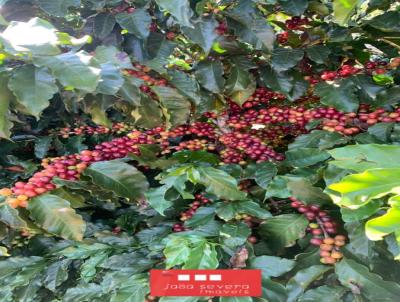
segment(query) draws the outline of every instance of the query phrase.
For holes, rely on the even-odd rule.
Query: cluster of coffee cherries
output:
[[[342,235],[337,235],[337,224],[329,215],[326,211],[321,210],[320,206],[315,204],[307,205],[293,197],[290,197],[291,203],[291,207],[295,209],[300,213],[304,215],[306,219],[310,222],[307,230],[313,237],[310,241],[311,245],[319,246],[320,250],[321,262],[325,264],[333,264],[343,257],[343,255],[340,251],[340,247],[345,246],[346,237]]]
[[[135,63],[134,66],[135,69],[127,69],[126,72],[130,75],[136,78],[143,80],[145,83],[140,86],[140,90],[145,93],[149,94],[151,97],[156,98],[156,96],[151,90],[150,86],[156,85],[157,86],[167,86],[169,81],[165,80],[167,79],[154,77],[151,73],[151,69],[148,67],[144,65],[138,64],[140,63]]]
[[[245,159],[246,157],[257,162],[261,162],[265,161],[274,160],[280,161],[284,159],[283,155],[276,152],[270,147],[265,144],[258,136],[252,135],[248,133],[236,132],[232,132],[230,133],[224,134],[219,137],[219,140],[226,148],[220,153],[224,163],[231,163],[246,164]]]
[[[133,130],[134,126],[132,124],[121,122],[111,124],[113,125],[109,128],[99,125],[93,126],[83,125],[76,127],[66,127],[52,131],[50,132],[65,138],[69,138],[70,136],[89,135],[97,135],[113,133],[114,134],[121,134],[126,133]]]
[[[285,96],[284,95],[280,93],[274,92],[264,87],[258,87],[260,88],[256,88],[255,92],[250,96],[242,106],[243,108],[248,109],[257,106],[261,104],[268,104],[271,100],[280,101],[284,100]]]
[[[180,214],[180,219],[181,223],[178,223],[174,224],[173,229],[174,232],[181,232],[187,230],[187,229],[183,224],[183,222],[187,221],[189,219],[196,213],[197,209],[201,207],[201,206],[205,206],[213,202],[212,201],[212,200],[206,197],[202,194],[196,194],[193,202],[189,204],[190,208]]]
[[[290,30],[300,30],[304,29],[301,27],[310,23],[308,22],[310,22],[308,18],[304,17],[303,18],[299,16],[295,16],[290,19],[285,21],[285,26]]]
[[[338,132],[347,135],[355,135],[380,122],[400,122],[399,116],[400,110],[396,108],[392,113],[381,108],[372,111],[369,106],[365,104],[360,105],[359,113],[345,113],[331,107],[322,107],[308,108],[304,105],[294,106],[276,105],[272,104],[266,107],[246,109],[241,107],[236,104],[232,104],[229,111],[229,116],[226,123],[230,127],[237,130],[247,130],[256,128],[264,130],[258,131],[257,137],[260,137],[261,133],[275,128],[275,125],[293,125],[296,127],[286,127],[289,131],[293,130],[293,134],[299,134],[308,132],[305,127],[308,123],[316,120],[320,121],[318,128],[332,132]],[[314,97],[309,97],[312,101],[311,105],[314,105]]]
[[[215,29],[215,30],[218,35],[222,35],[226,34],[228,30],[228,26],[226,22],[224,21],[220,22],[219,22],[218,26]]]
[[[155,140],[151,135],[138,131],[133,131],[126,136],[114,139],[108,142],[104,142],[96,146],[93,151],[89,150],[84,150],[77,154],[73,154],[59,157],[43,159],[42,164],[43,170],[37,172],[25,182],[20,181],[15,183],[11,189],[6,188],[0,189],[0,195],[5,197],[8,204],[13,208],[20,207],[26,207],[29,199],[57,188],[52,181],[54,177],[72,181],[78,179],[81,174],[91,163],[99,161],[109,160],[126,157],[130,153],[140,155],[138,145],[145,144],[154,144]]]

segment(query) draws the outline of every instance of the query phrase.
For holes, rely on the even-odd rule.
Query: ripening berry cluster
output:
[[[111,129],[104,126],[99,125],[93,126],[86,125],[82,125],[78,127],[66,127],[59,129],[54,130],[50,132],[65,138],[69,138],[67,137],[78,135],[76,136],[83,135],[97,135],[113,133],[114,134],[119,134],[126,133],[134,129],[133,125],[126,123],[121,122],[117,123],[113,123]]]
[[[187,228],[182,223],[186,221],[192,217],[200,207],[212,203],[212,200],[205,197],[204,195],[200,194],[196,194],[193,202],[189,204],[190,208],[180,214],[180,219],[181,223],[178,223],[174,224],[173,229],[174,232],[181,232],[187,230]]]
[[[337,224],[329,215],[326,211],[321,210],[320,206],[315,204],[307,205],[293,197],[290,197],[291,203],[291,207],[295,209],[300,213],[304,215],[309,222],[310,220],[307,230],[313,237],[310,241],[311,244],[319,246],[320,250],[321,262],[325,264],[333,264],[343,257],[343,255],[340,251],[340,247],[345,246],[346,237],[342,235],[337,235]]]

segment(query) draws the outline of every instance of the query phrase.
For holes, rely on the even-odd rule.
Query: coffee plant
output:
[[[400,290],[400,3],[388,0],[0,0],[0,302],[18,301],[205,302],[236,302],[399,301]],[[172,269],[258,269],[262,271],[262,297],[150,297],[149,270]]]

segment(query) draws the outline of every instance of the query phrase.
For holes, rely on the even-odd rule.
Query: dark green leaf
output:
[[[84,171],[84,174],[91,177],[94,183],[99,186],[108,190],[112,191],[119,196],[134,200],[143,197],[144,192],[148,189],[148,183],[144,175],[134,167],[126,163],[116,160],[110,161],[96,162]]]
[[[308,224],[307,220],[303,215],[291,214],[285,214],[277,216],[265,219],[267,220],[261,224],[259,228],[259,233],[261,237],[267,240],[271,243],[272,247],[276,250],[280,250],[286,247],[292,246],[297,242],[295,241],[305,235],[305,230]]]
[[[88,54],[83,51],[76,53],[70,52],[61,54],[56,56],[36,57],[34,61],[37,65],[49,67],[53,74],[60,82],[64,86],[76,89],[80,89],[87,92],[93,92],[96,88],[100,79],[100,68]]]
[[[302,270],[296,273],[296,275],[289,280],[286,287],[288,291],[288,302],[298,301],[297,299],[308,287],[315,280],[320,278],[323,274],[332,269],[330,266],[319,265],[315,265],[308,268]]]
[[[274,256],[259,256],[251,259],[250,264],[251,268],[258,269],[262,270],[263,277],[278,277],[290,271],[294,267],[296,262],[292,260],[287,259]]]
[[[68,12],[70,7],[79,7],[79,6],[81,2],[80,0],[38,0],[39,6],[39,7],[47,13],[54,16],[60,17],[64,17]]]
[[[279,4],[281,5],[282,9],[290,14],[297,16],[302,15],[308,6],[308,1],[306,0],[298,0],[294,1],[288,0],[279,0]]]
[[[45,136],[41,137],[37,137],[35,140],[35,148],[34,152],[36,157],[42,159],[45,157],[46,157],[48,151],[51,145],[51,143],[53,139],[51,136]]]
[[[170,13],[177,21],[180,25],[186,26],[189,27],[193,27],[190,20],[193,14],[193,12],[190,6],[189,2],[185,1],[175,0],[156,0],[156,2],[160,7],[161,9],[166,11]]]
[[[316,46],[312,46],[306,49],[307,56],[313,61],[320,64],[325,63],[331,53],[330,49],[326,46],[320,45],[314,45]]]
[[[157,95],[160,99],[160,102],[163,109],[165,115],[169,123],[169,125],[173,126],[182,124],[186,123],[190,113],[191,104],[186,98],[179,94],[177,90],[169,87],[156,86],[152,88]]]
[[[286,152],[286,159],[287,163],[295,167],[307,167],[328,159],[331,156],[326,151],[322,151],[318,149],[314,148],[299,148],[297,149],[293,149]]]
[[[244,223],[240,222],[238,223],[224,224],[221,229],[219,235],[224,245],[230,248],[235,249],[239,246],[240,246],[246,243],[248,237],[250,236],[251,232],[250,228]]]
[[[99,38],[102,39],[106,38],[112,31],[116,23],[116,21],[114,15],[109,13],[101,13],[97,14],[94,20],[94,35]]]
[[[50,74],[46,68],[37,68],[32,65],[26,65],[15,70],[9,82],[9,88],[15,95],[20,104],[22,104],[28,113],[38,118],[40,114],[45,108],[49,106],[49,101],[58,90],[58,88],[55,82],[55,78]]]
[[[303,50],[299,49],[282,48],[278,48],[273,50],[272,57],[272,65],[275,70],[279,72],[279,71],[283,71],[287,70],[292,67],[293,67],[303,58],[304,54]]]
[[[255,90],[255,84],[252,75],[247,71],[242,69],[237,66],[233,66],[231,70],[230,74],[226,82],[226,90],[233,100],[241,106],[248,98],[248,97],[252,95]]]
[[[193,22],[193,27],[183,27],[182,30],[185,35],[189,37],[190,40],[202,47],[202,48],[207,55],[218,36],[215,29],[218,25],[218,22],[213,18],[204,18]]]
[[[358,109],[359,101],[356,95],[357,88],[353,81],[349,79],[345,79],[345,80],[333,82],[321,82],[315,86],[315,94],[321,97],[321,103],[322,103],[328,106],[331,106],[341,111],[350,112],[354,112]]]
[[[213,62],[202,62],[197,66],[196,71],[196,77],[199,82],[203,87],[212,92],[216,93],[220,93],[224,88],[225,80],[223,77],[223,67],[220,61],[215,61]]]
[[[389,281],[385,281],[378,275],[370,272],[368,268],[350,259],[343,259],[334,267],[339,280],[342,284],[352,290],[355,287],[360,290],[361,294],[369,300],[372,301],[377,301],[382,300],[383,296],[385,301],[396,301],[398,296],[400,295],[400,285],[394,282]]]
[[[66,239],[75,240],[82,240],[85,229],[85,223],[80,215],[78,215],[70,206],[70,202],[55,195],[45,194],[33,198],[28,204],[28,209],[31,216],[35,221],[39,225],[48,232]]]
[[[149,35],[149,27],[151,23],[151,17],[146,9],[137,8],[131,13],[123,12],[116,15],[116,20],[120,26],[124,29],[128,30],[128,32],[133,34],[137,37],[142,39],[146,39]]]
[[[313,302],[317,301],[336,302],[341,302],[343,301],[342,297],[347,290],[346,288],[338,286],[327,285],[323,285],[314,289],[311,289],[307,291],[297,299],[298,302]]]

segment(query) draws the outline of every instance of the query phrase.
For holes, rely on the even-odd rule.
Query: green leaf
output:
[[[141,198],[148,188],[148,183],[145,176],[133,166],[118,160],[114,160],[110,161],[105,161],[93,163],[89,168],[85,169],[84,175],[90,176],[95,184],[107,190],[113,191],[116,195],[133,200]]]
[[[246,194],[238,189],[237,182],[234,178],[225,172],[221,170],[211,167],[199,167],[196,169],[199,173],[199,178],[195,180],[206,187],[206,191],[215,195],[220,198],[231,200],[242,200],[246,198]]]
[[[320,278],[323,274],[332,269],[331,267],[322,265],[315,265],[308,268],[301,270],[293,277],[289,280],[286,287],[288,292],[288,302],[298,301],[297,299],[308,287],[311,283]]]
[[[252,75],[247,71],[237,66],[233,66],[226,82],[226,91],[231,97],[235,102],[241,105],[252,95],[255,90],[255,84]]]
[[[321,150],[329,149],[335,146],[347,143],[350,140],[339,133],[335,132],[331,132],[319,130],[314,130],[309,133],[302,135],[296,137],[295,141],[288,146],[289,150],[295,150],[301,148],[317,148]]]
[[[386,236],[391,233],[400,232],[400,208],[392,207],[383,215],[376,218],[371,219],[366,223],[365,227],[365,231],[368,239],[375,241],[382,240],[384,236]]]
[[[358,109],[359,103],[356,93],[357,87],[351,79],[346,79],[341,81],[329,82],[322,82],[318,83],[315,87],[315,94],[321,97],[321,103],[335,108],[341,111],[350,112],[354,112]]]
[[[123,12],[116,15],[116,20],[120,26],[124,29],[128,30],[128,32],[133,34],[137,37],[141,39],[146,39],[149,35],[149,27],[151,23],[151,17],[146,9],[141,8],[137,8],[131,13]]]
[[[39,7],[47,13],[54,16],[59,17],[63,17],[69,13],[68,9],[71,7],[79,7],[82,1],[78,0],[38,0],[39,6]]]
[[[241,222],[233,224],[233,223],[223,225],[220,231],[219,236],[221,240],[223,245],[233,249],[246,243],[248,237],[250,236],[251,232],[250,228],[244,223],[242,222]]]
[[[289,69],[293,67],[303,58],[304,54],[303,50],[299,49],[281,48],[275,48],[272,54],[272,65],[275,70],[279,72],[280,71],[284,71]]]
[[[215,246],[210,244],[206,242],[202,242],[194,247],[190,252],[189,256],[185,262],[185,265],[181,268],[186,269],[215,269],[218,267],[219,263]]]
[[[254,179],[259,186],[264,189],[266,189],[271,181],[276,175],[278,171],[276,165],[272,163],[268,162],[263,162],[261,163],[255,164],[251,164],[246,167],[245,174],[245,178],[252,179]]]
[[[91,301],[95,301],[95,299],[102,297],[104,293],[103,291],[103,287],[95,283],[88,283],[90,284],[85,284],[80,286],[74,287],[69,288],[66,292],[63,298],[63,301],[68,302],[74,302],[78,301],[82,302]]]
[[[164,250],[164,254],[166,258],[166,268],[168,269],[181,264],[185,263],[188,259],[191,251],[190,252],[189,242],[186,238],[182,237],[177,237],[175,236],[173,237],[167,241],[167,244]]]
[[[119,50],[119,49],[114,46],[106,46],[102,45],[95,48],[95,59],[101,64],[107,63],[111,63],[116,66],[120,68],[130,69],[133,68],[131,61],[127,53],[124,52]]]
[[[45,157],[47,154],[52,142],[53,138],[50,136],[45,136],[41,137],[37,137],[35,140],[35,147],[34,152],[36,157],[41,159]]]
[[[266,221],[261,224],[259,228],[259,233],[262,238],[267,240],[271,243],[271,247],[275,250],[280,250],[286,247],[291,246],[295,244],[297,239],[302,238],[305,234],[305,230],[308,224],[307,219],[303,215],[291,214],[285,214],[277,216],[271,217],[266,219]]]
[[[16,55],[19,53],[23,53],[40,56],[51,56],[59,54],[60,50],[57,46],[59,42],[57,37],[56,30],[49,22],[39,18],[34,18],[26,22],[22,22],[12,21],[0,36],[0,40],[2,41],[5,51]]]
[[[251,302],[253,301],[251,297],[220,297],[219,302]]]
[[[1,73],[0,76],[0,138],[4,138],[8,139],[10,137],[11,133],[10,129],[12,128],[13,124],[10,119],[9,114],[9,106],[10,102],[12,99],[12,93],[8,88],[7,84],[8,80],[8,77],[3,73]]]
[[[351,222],[360,221],[365,219],[371,216],[377,212],[380,208],[382,204],[382,202],[378,200],[373,200],[368,203],[367,204],[356,209],[340,208],[342,209],[340,209],[343,221],[347,222]]]
[[[71,265],[71,260],[67,259],[66,259],[52,263],[50,266],[49,265],[45,272],[45,277],[43,281],[46,288],[54,292],[55,292],[57,287],[61,285],[62,283],[68,279],[68,270],[70,263]]]
[[[247,1],[241,1],[232,9],[224,10],[224,14],[228,16],[228,24],[229,28],[233,28],[235,30],[235,34],[243,41],[250,44],[255,48],[270,51],[273,49],[275,38],[273,29],[266,20],[266,19],[261,16],[255,8],[254,3]]]
[[[198,83],[195,79],[195,78],[183,72],[182,72],[175,70],[168,73],[171,77],[171,78],[169,82],[184,96],[188,98],[194,102],[194,104],[198,105],[201,103],[200,88]]]
[[[166,191],[167,192],[170,188],[170,186],[165,185],[157,188],[152,188],[145,193],[145,197],[148,202],[152,208],[153,208],[159,213],[164,216],[164,211],[169,208],[173,205],[173,203],[165,198]]]
[[[99,84],[96,89],[96,93],[97,92],[108,95],[115,95],[120,89],[123,85],[124,83],[124,79],[118,67],[110,63],[104,63],[100,65],[101,68]]]
[[[365,231],[365,223],[356,221],[358,222],[346,223],[345,228],[348,233],[348,237],[350,242],[346,245],[346,249],[352,253],[359,256],[371,259],[375,254],[374,247],[375,243],[367,238]]]
[[[328,188],[340,194],[340,196],[330,194],[335,203],[341,206],[347,207],[351,209],[356,209],[368,203],[370,200],[379,198],[391,193],[400,194],[400,168],[394,168],[392,169],[376,169],[368,170],[362,173],[350,175],[343,178],[340,182],[329,185]]]
[[[193,27],[182,27],[183,33],[193,42],[199,45],[203,49],[206,54],[208,54],[218,36],[215,29],[218,25],[218,22],[213,18],[203,18],[197,20],[193,22]]]
[[[92,57],[83,51],[76,53],[70,52],[55,56],[49,57],[36,57],[34,60],[35,64],[48,67],[52,72],[55,77],[59,80],[62,85],[89,92],[93,92],[96,88],[100,79],[100,73],[101,71],[98,65],[94,63]]]
[[[333,3],[333,10],[334,18],[335,22],[339,24],[340,25],[346,25],[354,13],[354,12],[358,6],[362,3],[363,3],[363,0],[334,0]]]
[[[39,225],[48,232],[66,239],[82,241],[85,228],[85,223],[80,215],[76,214],[74,210],[70,207],[70,203],[66,200],[54,195],[49,194],[45,194],[33,198],[28,204],[28,209],[31,216],[35,221]]]
[[[9,81],[9,88],[15,95],[20,103],[26,108],[27,112],[38,118],[40,114],[45,108],[49,106],[49,101],[58,90],[58,88],[55,82],[55,78],[50,74],[46,68],[36,68],[32,65],[25,65],[15,70]]]
[[[123,84],[118,93],[123,99],[129,103],[134,106],[140,106],[140,102],[142,101],[142,96],[138,87],[134,84],[132,80],[128,78],[125,78],[125,80]]]
[[[100,39],[105,39],[112,31],[116,23],[115,17],[113,14],[107,13],[98,13],[94,19],[94,35]]]
[[[254,269],[258,269],[262,270],[263,277],[278,277],[290,271],[294,267],[296,262],[292,260],[287,259],[274,256],[259,256],[251,259],[250,263],[250,267]]]
[[[213,207],[200,207],[190,219],[185,222],[185,226],[192,228],[197,227],[201,225],[205,225],[214,220],[215,214],[215,208]]]
[[[331,51],[327,46],[319,45],[316,45],[309,47],[306,49],[306,53],[309,58],[313,61],[319,64],[322,64],[326,62],[328,58],[331,53]]]
[[[168,121],[170,126],[180,125],[186,123],[190,113],[191,104],[187,99],[177,92],[177,90],[169,87],[156,86],[151,89],[156,93],[160,100],[161,105],[164,113]]]
[[[318,149],[314,148],[300,148],[296,149],[293,149],[286,152],[286,159],[287,163],[295,167],[308,167],[323,161],[329,158],[331,156],[326,151],[322,151]]]
[[[341,284],[352,290],[355,286],[359,290],[364,297],[370,301],[380,301],[384,296],[384,300],[389,301],[396,301],[398,296],[400,295],[400,285],[394,282],[389,281],[385,281],[378,275],[370,272],[368,268],[350,259],[343,259],[335,265],[335,271]]]
[[[27,228],[27,224],[19,215],[18,211],[7,204],[5,203],[0,203],[0,221],[12,228],[15,229]]]
[[[300,74],[293,70],[286,72],[278,72],[270,66],[266,66],[260,69],[261,73],[261,78],[265,85],[273,90],[283,93],[289,100],[293,101],[297,99],[303,95],[306,91],[309,85],[303,78]]]
[[[336,302],[341,302],[343,301],[342,297],[347,290],[346,288],[338,286],[327,285],[323,285],[314,289],[311,289],[307,291],[297,299],[298,302],[313,302],[317,301]]]
[[[313,203],[320,204],[331,202],[331,201],[328,195],[324,193],[322,189],[318,187],[314,187],[309,180],[302,178],[297,179],[290,179],[287,185],[288,189],[292,194],[292,196],[302,201],[307,204]]]
[[[193,14],[193,12],[188,1],[174,0],[156,0],[156,2],[161,9],[166,11],[170,13],[177,21],[180,25],[193,28],[194,26],[192,25],[190,20]]]
[[[212,62],[200,62],[197,66],[195,74],[197,79],[202,86],[208,90],[215,93],[220,93],[223,89],[225,84],[225,80],[223,77],[223,68],[222,63],[218,61]]]
[[[363,145],[351,145],[334,149],[327,152],[336,160],[329,162],[332,164],[343,169],[349,169],[358,172],[362,172],[368,169],[383,168],[400,168],[400,164],[397,159],[400,157],[400,146],[392,145],[370,144]]]
[[[91,257],[83,263],[80,269],[80,275],[82,279],[86,282],[89,282],[95,278],[96,276],[97,270],[96,272],[96,267],[101,264],[108,259],[108,253],[106,252],[101,252]]]
[[[398,22],[399,18],[400,18],[400,14],[398,11],[394,10],[392,11],[388,11],[373,18],[373,19],[366,21],[366,25],[367,24],[371,26],[384,32],[399,32],[400,30],[400,26]]]
[[[308,6],[308,1],[306,0],[298,0],[294,1],[288,0],[279,0],[279,3],[284,11],[295,16],[297,16],[302,15],[307,8]]]

